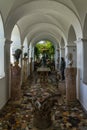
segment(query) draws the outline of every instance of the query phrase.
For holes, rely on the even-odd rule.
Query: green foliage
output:
[[[48,58],[50,58],[54,56],[54,52],[55,50],[53,44],[49,41],[46,40],[45,43],[41,44],[42,43],[37,43],[35,47],[35,52],[34,50],[36,58],[38,59],[41,53],[43,56],[44,50],[45,52],[48,56]]]

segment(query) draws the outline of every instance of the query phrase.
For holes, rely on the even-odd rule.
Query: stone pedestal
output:
[[[30,63],[30,75],[32,75],[32,62],[33,58],[31,56]]]
[[[76,101],[76,68],[71,68],[73,67],[69,68],[66,68],[65,72],[66,76],[66,99],[67,103],[70,103]]]
[[[19,64],[15,64],[15,66],[12,66],[11,69],[11,99],[15,101],[18,100],[20,100],[21,96],[21,68],[17,65]]]
[[[23,82],[26,82],[27,78],[27,64],[28,58],[23,58],[23,63],[24,61],[23,68]]]

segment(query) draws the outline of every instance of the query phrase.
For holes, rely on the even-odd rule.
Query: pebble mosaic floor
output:
[[[87,116],[85,112],[83,110],[81,106],[77,100],[76,102],[71,104],[72,105],[67,106],[65,100],[65,88],[64,82],[62,82],[59,84],[59,88],[60,90],[63,94],[64,103],[56,104],[57,105],[53,108],[52,113],[53,113],[52,118],[53,122],[52,126],[45,130],[87,130]],[[23,96],[22,97],[20,101],[18,101],[14,102],[10,100],[5,106],[1,111],[0,109],[0,130],[40,130],[33,126],[33,110],[31,104],[29,102],[27,97]],[[23,94],[25,91],[29,91],[28,88],[34,85],[35,87],[36,83],[30,80],[29,79],[23,87],[22,85],[23,89],[22,87]],[[41,129],[44,130],[46,129]],[[37,84],[38,86],[38,83]]]

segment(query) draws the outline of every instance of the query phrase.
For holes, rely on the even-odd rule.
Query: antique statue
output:
[[[72,67],[73,61],[73,57],[72,53],[68,53],[67,56],[68,62],[68,66],[71,67]]]

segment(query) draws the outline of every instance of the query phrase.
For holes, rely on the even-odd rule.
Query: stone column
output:
[[[82,63],[83,71],[83,75],[82,73],[83,77],[82,80],[83,78],[83,84],[84,82],[87,86],[87,39],[81,39],[83,44],[82,45],[82,57],[83,65]]]
[[[77,92],[76,96],[77,94],[77,99],[78,99],[82,98],[80,96],[80,83],[82,82],[83,76],[83,43],[82,39],[79,39],[76,41],[75,42],[77,46],[77,74],[76,87],[76,94]],[[87,60],[86,59],[86,61],[87,61]]]
[[[64,57],[65,59],[65,49],[66,48],[62,47],[60,49],[60,57]]]
[[[70,102],[76,101],[76,68],[70,67],[71,68],[66,68],[65,72],[66,76],[66,98],[67,104],[72,103]]]
[[[9,91],[7,93],[9,94],[8,98],[10,98],[10,92],[11,86],[11,82],[10,69],[11,65],[10,64],[10,46],[12,42],[11,40],[6,39],[5,42],[4,50],[5,62],[5,66],[6,80],[7,91]]]
[[[30,66],[29,59],[30,59],[29,56],[29,51],[30,49],[28,47],[28,62],[27,67],[28,65],[27,70],[27,76],[29,76],[30,71],[29,68],[30,70]]]
[[[26,82],[27,78],[27,64],[28,58],[24,57],[23,60],[23,82]]]
[[[66,68],[68,66],[68,62],[67,57],[66,59],[67,54],[72,53],[73,57],[73,67],[76,67],[77,65],[77,55],[76,44],[75,43],[71,44],[71,43],[65,46],[65,52],[66,64]]]

